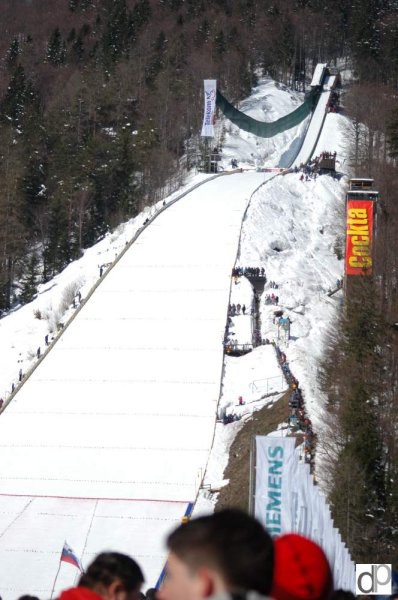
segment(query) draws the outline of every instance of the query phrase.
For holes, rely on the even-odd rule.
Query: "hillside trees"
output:
[[[97,240],[122,219],[134,216],[143,204],[154,201],[181,177],[181,158],[185,154],[184,164],[192,164],[186,150],[193,156],[197,150],[202,108],[201,79],[215,76],[228,98],[235,102],[249,93],[259,74],[258,68],[284,82],[303,89],[306,72],[319,60],[332,60],[344,54],[362,30],[362,16],[348,0],[300,2],[245,0],[237,3],[226,0],[216,2],[187,0],[42,0],[28,5],[20,0],[4,0],[3,15],[5,20],[0,39],[0,53],[4,59],[0,71],[0,121],[18,139],[23,137],[23,148],[18,155],[18,214],[26,257],[35,250],[43,277],[47,278],[79,255],[83,249]],[[383,3],[383,11],[369,14],[377,29],[381,19],[394,25],[394,13]],[[394,36],[382,29],[380,44],[393,56]],[[11,287],[18,289],[16,269]],[[358,23],[349,22],[356,10]]]
[[[389,156],[394,153],[395,90],[383,84],[372,82],[353,85],[345,98],[345,106],[352,120],[351,131],[348,140],[350,147],[349,160],[344,169],[360,177],[373,177],[380,196],[376,208],[376,234],[374,242],[374,267],[372,277],[348,277],[344,311],[339,317],[324,364],[323,388],[328,396],[330,425],[328,437],[325,441],[329,458],[327,476],[334,518],[356,561],[372,559],[393,562],[397,561],[397,514],[398,470],[396,434],[397,428],[398,400],[397,388],[398,334],[397,255],[398,251],[397,166]]]

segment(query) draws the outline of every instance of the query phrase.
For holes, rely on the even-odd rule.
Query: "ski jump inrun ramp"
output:
[[[155,584],[165,562],[164,535],[181,520],[189,502],[194,501],[212,444],[223,363],[223,340],[229,296],[231,268],[235,262],[242,219],[251,193],[273,175],[261,173],[240,173],[226,178],[234,184],[225,186],[225,177],[213,179],[164,211],[140,236],[106,277],[46,357],[28,379],[0,419],[0,591],[4,600],[13,600],[24,593],[50,598],[65,539],[86,566],[97,553],[106,549],[130,553],[143,567],[148,587]],[[66,563],[61,569],[54,593],[73,584],[76,570]]]

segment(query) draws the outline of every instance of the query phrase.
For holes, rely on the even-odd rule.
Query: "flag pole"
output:
[[[50,600],[52,600],[54,592],[57,579],[60,571],[61,565],[61,556],[60,558],[58,568],[54,581],[51,593]],[[61,555],[62,557],[62,553],[61,551]]]

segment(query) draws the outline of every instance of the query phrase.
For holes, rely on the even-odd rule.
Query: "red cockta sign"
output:
[[[345,267],[347,275],[371,275],[373,262],[372,257],[373,225],[373,218],[374,202],[369,200],[348,200],[347,205],[346,252]]]

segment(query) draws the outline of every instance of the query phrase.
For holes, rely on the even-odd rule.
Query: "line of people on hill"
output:
[[[290,411],[288,418],[288,423],[294,433],[303,434],[304,450],[304,461],[309,464],[313,473],[316,447],[316,435],[313,430],[311,421],[306,414],[305,407],[304,398],[297,379],[292,374],[285,354],[276,344],[275,348],[278,360],[287,381],[290,387],[289,405]]]
[[[354,594],[348,591],[339,590],[333,591],[333,581],[332,568],[322,548],[316,543],[297,533],[286,533],[274,539],[257,519],[238,509],[229,508],[211,514],[190,519],[186,517],[168,536],[166,542],[168,556],[164,577],[157,589],[149,588],[145,594],[141,591],[144,581],[143,571],[137,562],[128,555],[116,552],[105,552],[98,555],[81,575],[77,586],[61,592],[57,600],[264,600],[268,599],[283,600],[355,600]],[[38,600],[33,596],[24,596],[18,600]]]
[[[232,276],[235,277],[245,276],[250,277],[265,278],[266,280],[265,269],[262,267],[243,267],[237,266],[232,269]]]
[[[268,294],[265,296],[264,303],[267,305],[278,305],[279,301],[279,296],[278,296],[273,293],[272,294]]]
[[[247,305],[238,303],[239,304],[229,304],[228,315],[230,316],[234,316],[245,315],[246,313],[246,306]]]
[[[253,344],[246,343],[242,344],[235,339],[229,339],[224,341],[224,350],[226,354],[232,354],[236,353],[243,354],[249,352],[253,349]]]

